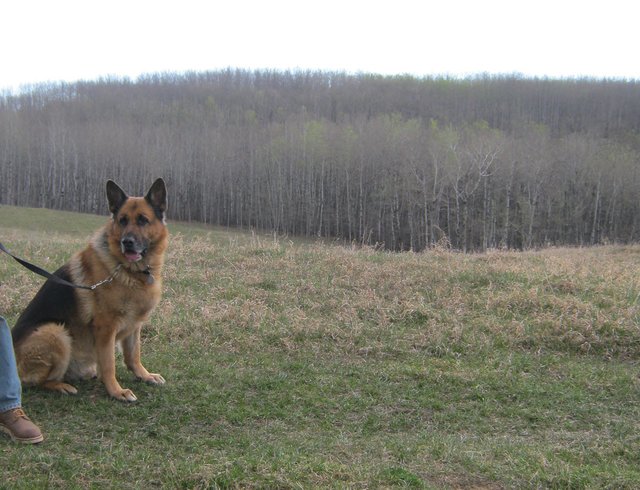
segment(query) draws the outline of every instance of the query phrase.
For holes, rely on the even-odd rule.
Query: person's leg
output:
[[[4,318],[0,316],[0,413],[12,409],[21,407],[21,384],[18,375],[11,334],[8,326]]]
[[[21,407],[21,385],[17,369],[11,334],[4,318],[0,316],[0,430],[10,436],[12,440],[24,443],[37,443],[43,440],[41,431],[26,415]]]

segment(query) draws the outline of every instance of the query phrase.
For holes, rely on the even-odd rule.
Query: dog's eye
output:
[[[128,222],[128,218],[126,216],[122,216],[119,220],[119,224],[124,227],[125,226],[127,226]]]
[[[141,215],[137,217],[137,222],[139,226],[143,226],[149,224],[149,220],[146,216],[142,215]]]

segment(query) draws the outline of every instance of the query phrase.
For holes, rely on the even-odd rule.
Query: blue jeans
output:
[[[16,363],[11,334],[10,330],[4,318],[0,316],[0,413],[16,408],[21,407],[21,384],[18,376]]]

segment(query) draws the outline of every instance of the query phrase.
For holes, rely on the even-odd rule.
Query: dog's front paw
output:
[[[140,378],[143,381],[150,384],[161,385],[165,384],[166,382],[164,378],[159,374],[155,373],[149,373],[148,375]]]
[[[112,397],[120,401],[127,402],[133,402],[137,401],[137,397],[135,395],[131,390],[127,389],[122,389],[120,390],[110,394]]]

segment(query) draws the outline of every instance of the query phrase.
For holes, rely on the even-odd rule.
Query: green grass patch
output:
[[[135,382],[118,361],[118,379],[137,394],[139,402],[130,406],[111,400],[97,381],[81,382],[78,396],[68,397],[26,388],[23,402],[29,414],[45,430],[46,441],[37,447],[21,447],[0,440],[1,487],[14,488],[541,488],[637,488],[640,484],[640,408],[639,371],[640,342],[637,268],[640,248],[559,249],[527,253],[456,254],[441,251],[397,254],[316,244],[286,243],[267,237],[171,223],[173,235],[167,257],[164,298],[143,332],[143,361],[150,370],[162,373],[168,384],[159,388]],[[39,210],[0,207],[1,240],[15,252],[53,270],[63,263],[106,218],[52,212],[43,223]],[[12,323],[43,281],[5,256],[0,261],[0,311]]]

